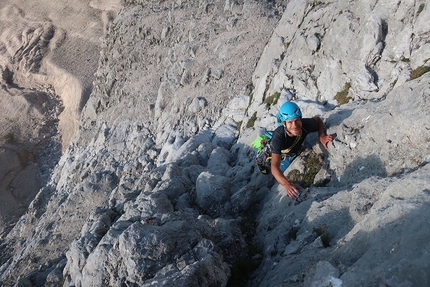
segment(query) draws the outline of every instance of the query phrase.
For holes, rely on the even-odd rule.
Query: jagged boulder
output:
[[[230,269],[225,261],[230,262],[240,255],[246,246],[235,220],[212,220],[208,218],[196,218],[193,212],[164,213],[157,216],[147,217],[137,221],[137,217],[127,220],[120,216],[115,223],[107,224],[106,218],[109,222],[109,211],[100,212],[100,218],[90,220],[94,222],[88,231],[82,230],[82,236],[73,242],[67,254],[67,264],[64,270],[66,277],[65,286],[95,286],[125,284],[137,284],[141,286],[163,285],[167,282],[173,286],[194,286],[196,281],[202,282],[198,286],[222,286],[226,284],[230,275]]]
[[[208,172],[202,172],[197,179],[196,186],[196,201],[199,206],[206,212],[212,216],[217,217],[224,213],[224,205],[230,197],[230,183],[229,178],[219,175],[215,175]]]

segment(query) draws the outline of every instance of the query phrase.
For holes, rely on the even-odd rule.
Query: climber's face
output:
[[[283,123],[287,133],[287,135],[292,136],[298,136],[301,134],[302,124],[301,117],[299,117],[288,121],[286,121]]]

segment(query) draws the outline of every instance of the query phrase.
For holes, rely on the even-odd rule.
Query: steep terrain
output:
[[[430,34],[426,22],[430,13],[425,1],[406,2],[400,1],[147,1],[128,1],[108,29],[102,47],[92,92],[81,113],[78,129],[47,182],[14,227],[1,240],[0,281],[7,286],[426,286],[430,283],[428,225],[430,221],[429,144],[430,140],[429,85]],[[292,201],[271,176],[261,175],[254,162],[255,150],[249,145],[259,133],[276,128],[274,115],[281,104],[289,99],[297,102],[306,118],[319,114],[335,139],[327,151],[323,150],[314,135],[308,138],[305,150],[286,173],[306,188],[297,201]]]
[[[120,8],[121,0],[97,1],[84,0],[71,3],[56,0],[48,1],[13,1],[5,0],[0,2],[0,114],[0,159],[2,163],[0,174],[0,228],[9,230],[24,212],[41,187],[45,185],[62,152],[68,145],[76,130],[80,111],[91,93],[94,76],[98,63],[99,52],[105,30]]]

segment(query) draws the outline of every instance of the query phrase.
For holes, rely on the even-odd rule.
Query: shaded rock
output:
[[[309,272],[305,278],[304,282],[304,286],[308,287],[315,287],[319,286],[324,287],[338,287],[342,286],[342,280],[339,279],[339,270],[333,266],[333,265],[326,261],[319,261],[313,269]]]
[[[223,213],[222,209],[223,205],[228,199],[230,195],[230,180],[226,177],[215,175],[211,173],[207,172],[202,172],[197,179],[196,183],[196,187],[197,203],[205,212],[212,216],[218,216]]]

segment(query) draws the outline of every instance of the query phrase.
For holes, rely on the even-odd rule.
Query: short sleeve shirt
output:
[[[273,133],[271,143],[271,149],[272,153],[276,154],[280,154],[285,153],[285,150],[289,149],[294,143],[296,139],[296,136],[291,137],[286,134],[285,127],[281,124]],[[318,131],[318,126],[317,121],[313,118],[302,118],[302,134],[299,140],[289,153],[297,153],[301,148],[304,141],[306,137],[309,133]]]

